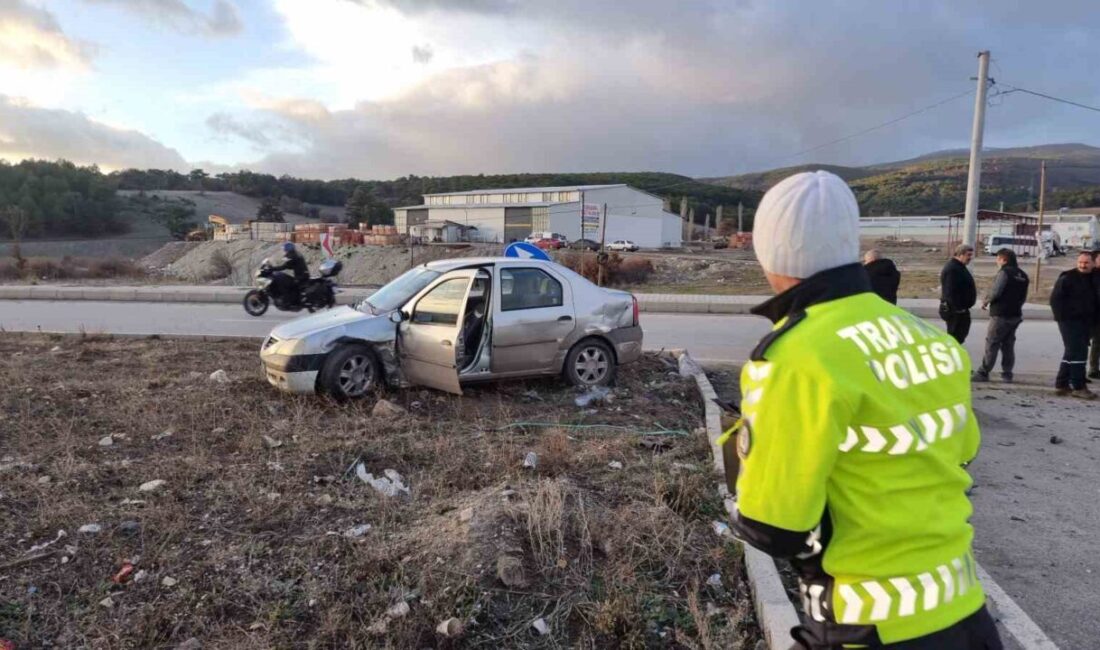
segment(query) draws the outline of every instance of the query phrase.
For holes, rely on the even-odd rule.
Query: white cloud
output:
[[[238,34],[244,28],[236,6],[227,0],[215,0],[208,14],[193,8],[182,0],[84,0],[89,3],[115,5],[142,16],[152,21],[185,33],[195,33],[210,36],[226,36]]]
[[[87,43],[73,39],[65,34],[52,13],[22,0],[5,0],[0,5],[0,66],[27,70],[35,69],[82,68],[88,65],[95,48]]]
[[[178,152],[137,131],[114,128],[92,120],[80,113],[34,106],[25,101],[0,94],[0,158],[16,161],[29,157],[52,159],[61,158],[82,164],[97,164],[107,169],[117,169],[131,167],[176,169],[184,172],[189,166]]]

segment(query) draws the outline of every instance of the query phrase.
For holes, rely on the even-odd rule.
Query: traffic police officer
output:
[[[774,556],[789,558],[798,571],[804,612],[792,635],[805,648],[877,647],[948,650],[1001,649],[1001,643],[985,602],[972,551],[971,506],[965,492],[972,482],[964,466],[977,455],[980,433],[971,406],[969,357],[951,336],[874,295],[866,272],[859,263],[859,214],[856,199],[842,178],[819,170],[790,176],[765,194],[756,213],[753,233],[755,252],[776,295],[753,310],[776,323],[753,352],[741,375],[743,421],[726,445],[734,445],[741,464],[736,480],[737,506],[733,528],[744,541]]]

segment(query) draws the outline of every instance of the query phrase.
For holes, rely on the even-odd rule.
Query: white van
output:
[[[1003,235],[990,235],[987,240],[985,250],[988,255],[995,255],[1002,250],[1011,250],[1019,256],[1029,256],[1038,252],[1038,243],[1035,237],[1031,236]]]

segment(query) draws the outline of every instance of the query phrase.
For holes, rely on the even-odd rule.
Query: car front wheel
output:
[[[564,371],[567,379],[574,385],[583,387],[604,386],[608,385],[613,381],[617,369],[614,355],[609,345],[600,339],[584,339],[572,348],[566,358]]]
[[[318,381],[319,387],[322,392],[338,400],[344,400],[360,398],[371,392],[380,385],[381,375],[380,365],[375,352],[366,345],[358,344],[350,344],[339,348],[329,354],[321,370]]]

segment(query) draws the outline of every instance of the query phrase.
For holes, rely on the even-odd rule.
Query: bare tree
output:
[[[21,252],[21,243],[30,225],[30,215],[20,207],[14,206],[9,206],[0,210],[0,218],[7,225],[12,242],[12,254],[16,261],[17,267],[21,273],[25,268],[26,261]]]

